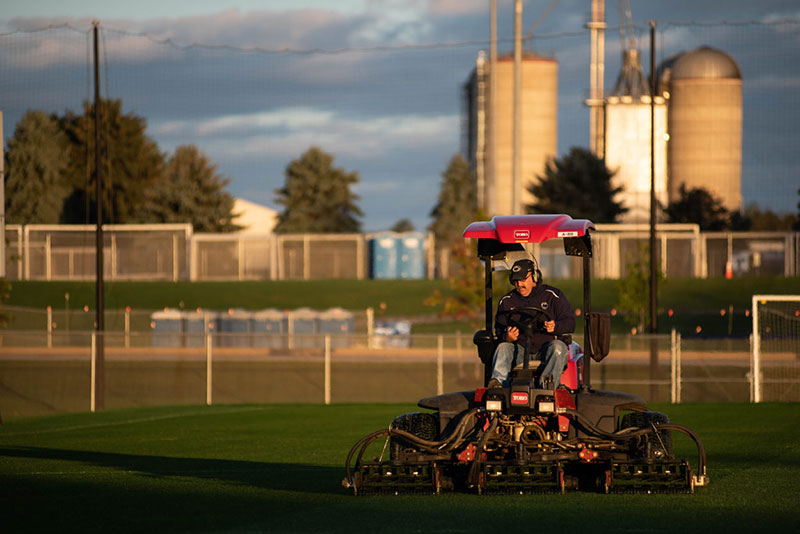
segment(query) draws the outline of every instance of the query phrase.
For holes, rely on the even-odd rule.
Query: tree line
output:
[[[117,224],[190,222],[198,232],[228,232],[238,230],[233,197],[225,190],[231,180],[217,171],[217,167],[196,145],[180,145],[170,154],[164,153],[146,133],[146,120],[132,113],[123,113],[121,100],[101,100],[101,137],[100,156],[103,178],[103,222]],[[42,111],[28,111],[19,121],[5,151],[5,212],[8,223],[88,224],[96,222],[94,105],[86,102],[81,113],[48,114]],[[283,207],[274,230],[279,233],[361,232],[359,198],[351,189],[360,179],[358,173],[334,166],[334,156],[314,145],[286,166],[284,187],[274,190],[275,202]],[[623,188],[612,185],[613,173],[586,148],[573,147],[565,156],[548,162],[542,175],[536,177],[527,188],[536,200],[525,207],[528,213],[567,213],[599,223],[617,222],[627,210],[616,198]],[[660,208],[664,222],[698,223],[702,230],[787,230],[800,226],[800,217],[780,215],[751,206],[742,211],[730,212],[708,190],[681,187],[679,199]],[[451,158],[442,174],[439,196],[430,214],[432,221],[428,227],[440,247],[448,248],[458,241],[465,226],[478,216],[476,184],[474,170],[458,153]],[[401,219],[391,229],[399,232],[415,229],[409,219]]]

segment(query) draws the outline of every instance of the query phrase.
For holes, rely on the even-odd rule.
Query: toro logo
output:
[[[527,405],[529,401],[529,397],[527,392],[512,392],[511,397],[511,403],[519,405]]]
[[[521,229],[519,230],[515,230],[514,233],[514,239],[518,241],[525,241],[529,239],[530,237],[530,230],[525,229]]]

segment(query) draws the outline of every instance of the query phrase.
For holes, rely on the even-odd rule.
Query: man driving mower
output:
[[[505,386],[511,369],[523,363],[526,346],[531,360],[541,360],[540,372],[536,382],[537,387],[551,389],[557,388],[568,360],[568,346],[559,337],[573,332],[575,327],[575,316],[568,300],[559,289],[542,283],[542,275],[534,258],[517,260],[511,268],[509,278],[515,288],[500,299],[495,320],[495,333],[500,342],[493,356],[491,378],[487,386],[494,388]]]

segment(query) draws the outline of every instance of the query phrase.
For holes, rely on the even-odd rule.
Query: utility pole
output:
[[[485,180],[486,190],[484,198],[486,214],[491,215],[495,213],[497,208],[495,191],[496,185],[496,125],[497,103],[497,15],[496,0],[491,0],[490,11],[490,51],[489,84],[489,97],[487,129],[488,143],[487,141],[488,156],[485,160]]]
[[[592,0],[591,7],[592,21],[586,24],[591,33],[590,64],[590,97],[584,102],[590,109],[590,151],[600,159],[605,159],[604,92],[604,32],[606,25],[604,18],[604,0]]]
[[[521,111],[522,59],[522,15],[523,9],[522,0],[515,0],[514,47],[513,69],[514,73],[513,88],[513,114],[512,121],[513,127],[512,140],[512,203],[511,210],[514,215],[521,214],[521,192],[520,188],[521,160],[521,121],[520,117]]]
[[[102,201],[103,197],[102,176],[101,153],[100,147],[101,139],[100,85],[99,78],[99,21],[93,21],[94,74],[94,110],[95,156],[96,213],[96,345],[96,386],[95,407],[100,410],[104,409],[105,378],[104,339],[104,279],[103,235],[102,220],[103,214]]]
[[[656,83],[655,54],[655,21],[650,21],[650,66],[651,70],[650,89],[650,221],[649,242],[650,276],[650,333],[651,337],[650,346],[650,381],[651,399],[656,398],[658,388],[656,384],[658,377],[658,351],[656,333],[657,335],[657,265],[656,242],[656,203],[655,180],[655,105]]]

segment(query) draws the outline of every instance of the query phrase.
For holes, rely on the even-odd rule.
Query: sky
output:
[[[140,0],[136,2],[4,0],[0,18],[0,50],[0,104],[6,141],[25,109],[78,110],[87,93],[87,49],[84,35],[93,19],[100,20],[105,50],[103,90],[123,101],[123,109],[146,118],[148,133],[166,153],[187,142],[197,144],[217,165],[217,171],[230,178],[229,193],[276,209],[275,191],[284,184],[286,165],[314,144],[335,156],[335,165],[359,173],[358,193],[364,231],[380,231],[407,217],[420,231],[426,228],[439,191],[441,175],[451,157],[461,149],[461,88],[474,65],[479,50],[487,50],[489,37],[489,0],[240,0],[236,1]],[[759,27],[741,21],[800,21],[800,3],[793,0],[669,1],[631,0],[631,15],[637,29],[637,44],[647,50],[647,20],[658,20],[660,57],[707,43],[731,53],[741,66],[745,85],[742,190],[744,201],[781,212],[796,212],[800,174],[798,108],[800,25]],[[588,94],[589,0],[560,0],[548,11],[552,0],[523,1],[523,33],[537,27],[525,46],[559,61],[558,153],[562,156],[572,146],[588,146],[589,111],[582,103]],[[612,87],[619,68],[618,3],[607,2],[606,88]],[[501,51],[510,50],[513,33],[513,1],[498,0],[498,31]],[[34,30],[67,23],[70,29],[39,32]]]

